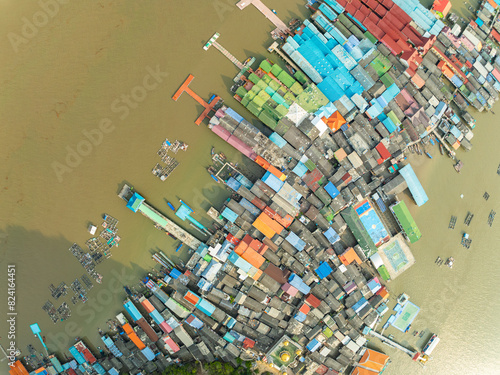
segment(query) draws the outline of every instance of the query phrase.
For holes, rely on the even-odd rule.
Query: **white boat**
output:
[[[96,233],[97,227],[95,225],[91,224],[90,223],[88,230],[91,235],[94,235]]]
[[[433,334],[433,335],[429,340],[423,349],[422,354],[429,356],[436,347],[440,340],[438,336],[435,334]]]

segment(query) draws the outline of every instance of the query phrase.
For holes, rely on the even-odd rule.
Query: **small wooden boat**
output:
[[[442,144],[440,142],[439,147],[441,155],[444,155],[444,148]]]

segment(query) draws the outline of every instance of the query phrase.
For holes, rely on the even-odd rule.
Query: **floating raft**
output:
[[[493,210],[491,210],[491,211],[488,218],[488,225],[491,227],[494,220],[494,218],[496,214],[497,213]]]
[[[464,221],[464,224],[468,226],[469,226],[474,216],[474,215],[469,212],[468,213]]]
[[[500,163],[497,169],[497,174],[500,175]]]
[[[488,200],[490,196],[489,193],[485,192],[483,196],[483,198],[487,201]]]
[[[449,229],[454,229],[455,227],[455,223],[456,225],[457,218],[456,216],[452,216],[449,223]]]
[[[469,249],[472,242],[472,239],[465,237],[463,237],[461,241],[461,245],[466,248]]]

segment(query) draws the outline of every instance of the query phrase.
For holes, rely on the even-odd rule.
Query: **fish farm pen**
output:
[[[474,214],[472,214],[469,212],[468,212],[464,221],[464,224],[468,226],[469,226],[474,216]]]
[[[456,225],[457,218],[456,216],[452,216],[449,223],[449,229],[454,229],[455,227],[455,223]]]
[[[491,227],[493,223],[496,213],[494,210],[491,210],[491,211],[488,217],[488,225]]]

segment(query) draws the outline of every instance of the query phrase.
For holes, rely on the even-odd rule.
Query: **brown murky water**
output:
[[[153,227],[147,219],[128,210],[116,194],[123,181],[130,183],[154,205],[173,219],[165,200],[176,202],[180,197],[196,210],[194,217],[205,224],[210,223],[203,211],[224,201],[228,194],[204,171],[210,161],[209,153],[212,145],[237,161],[242,158],[205,127],[193,125],[202,108],[185,94],[176,103],[169,99],[190,72],[196,77],[190,87],[206,99],[215,92],[223,96],[227,103],[251,118],[229,95],[227,90],[237,69],[218,52],[201,48],[214,32],[221,33],[220,42],[242,61],[248,56],[269,57],[265,49],[271,42],[268,32],[273,28],[253,7],[240,12],[231,0],[177,2],[153,1],[143,4],[115,1],[71,2],[43,10],[37,2],[3,0],[0,24],[1,71],[2,87],[0,98],[2,113],[0,145],[0,275],[5,275],[8,264],[15,264],[17,271],[17,344],[21,349],[34,340],[28,325],[38,321],[50,347],[66,349],[76,336],[87,336],[97,344],[97,327],[104,327],[107,319],[119,311],[125,294],[120,285],[133,283],[154,265],[150,253],[158,248],[169,254],[173,253],[176,243]],[[393,295],[405,290],[422,310],[413,326],[438,332],[443,340],[426,372],[430,374],[457,374],[468,365],[470,374],[493,373],[496,368],[493,349],[499,329],[493,315],[499,303],[495,296],[498,231],[485,225],[487,213],[499,203],[496,170],[500,157],[495,155],[497,134],[492,115],[480,115],[478,119],[474,151],[463,156],[466,167],[460,176],[452,170],[449,160],[439,156],[432,160],[417,160],[417,171],[430,198],[430,202],[421,208],[410,205],[424,237],[414,247],[417,264],[389,286]],[[72,317],[66,322],[53,324],[40,306],[51,297],[47,285],[64,281],[68,284],[85,272],[68,250],[73,241],[82,245],[90,237],[86,230],[90,221],[98,225],[103,212],[120,219],[121,245],[113,250],[113,257],[97,267],[104,276],[103,284],[90,290],[88,303],[72,309]],[[176,155],[180,165],[166,182],[161,182],[149,172],[158,160],[156,151],[165,137],[187,141],[189,149]],[[468,209],[477,214],[469,230],[474,240],[471,250],[467,251],[459,247],[461,225],[454,232],[446,230],[450,214],[464,217]],[[284,20],[307,14],[303,1],[267,0]],[[421,372],[417,366],[408,367],[409,359],[384,347],[394,360],[387,374],[409,374]],[[454,270],[438,269],[432,264],[437,255],[453,255],[457,261]],[[5,288],[0,288],[1,314],[7,314],[7,296]],[[0,343],[7,348],[5,319],[1,318]],[[481,199],[485,189],[492,195],[487,203]]]

